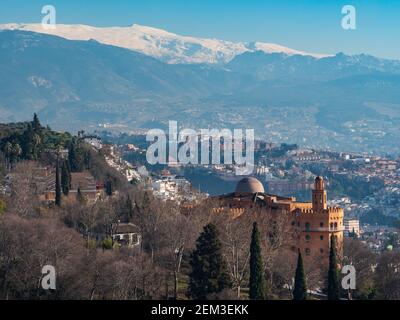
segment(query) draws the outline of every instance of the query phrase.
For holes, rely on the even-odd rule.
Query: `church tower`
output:
[[[321,212],[327,209],[327,193],[325,189],[325,185],[324,181],[322,177],[318,176],[315,180],[314,189],[312,192],[312,203],[313,211],[316,212]]]

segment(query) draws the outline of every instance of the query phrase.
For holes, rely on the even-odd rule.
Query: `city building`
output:
[[[114,243],[117,243],[122,246],[132,247],[136,247],[140,246],[141,242],[141,235],[139,227],[131,223],[123,223],[119,222],[119,223],[113,225],[112,227],[113,231],[111,236],[112,238]]]
[[[183,177],[178,175],[172,175],[166,170],[159,179],[153,181],[151,186],[154,195],[159,198],[165,200],[178,201],[187,200],[191,199],[194,194],[190,182]]]
[[[98,150],[102,149],[103,146],[102,141],[100,137],[91,135],[92,136],[85,136],[84,140],[85,142],[93,147]]]
[[[238,182],[235,192],[211,198],[215,202],[214,207],[214,213],[229,211],[233,219],[237,219],[246,214],[247,211],[258,209],[262,212],[266,212],[278,215],[283,214],[289,215],[287,220],[293,232],[292,236],[294,240],[292,248],[294,252],[301,251],[306,260],[315,259],[326,264],[329,256],[330,242],[331,235],[335,235],[337,240],[338,250],[339,255],[342,255],[343,237],[344,226],[343,223],[344,212],[342,208],[336,207],[328,207],[327,200],[327,193],[325,189],[325,183],[322,177],[318,177],[315,179],[311,202],[299,202],[293,197],[283,197],[265,193],[263,184],[254,177],[245,178]]]
[[[360,221],[357,219],[345,219],[344,222],[344,235],[348,237],[354,234],[358,237],[360,236]]]

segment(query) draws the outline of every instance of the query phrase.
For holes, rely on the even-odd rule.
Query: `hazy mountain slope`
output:
[[[0,106],[3,116],[25,117],[29,113],[58,105],[82,106],[80,112],[92,106],[119,112],[114,106],[123,104],[132,105],[135,101],[150,100],[161,105],[163,101],[198,97],[231,90],[230,83],[235,83],[227,78],[231,73],[200,66],[177,66],[165,64],[145,55],[128,50],[100,44],[96,42],[71,41],[52,36],[20,31],[0,31],[0,69],[2,76],[0,80]]]
[[[227,69],[237,72],[254,75],[260,80],[278,79],[291,82],[306,81],[323,81],[332,80],[349,76],[372,74],[379,72],[388,73],[400,73],[400,61],[394,60],[379,59],[365,54],[353,56],[348,56],[342,53],[329,57],[318,59],[308,56],[295,55],[291,56],[279,53],[267,54],[258,50],[257,52],[248,52],[236,57],[226,65]]]

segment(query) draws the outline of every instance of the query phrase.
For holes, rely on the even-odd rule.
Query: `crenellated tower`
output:
[[[323,212],[323,211],[327,210],[327,193],[325,189],[325,183],[322,177],[318,176],[315,180],[314,186],[314,190],[312,192],[312,207],[314,212]]]

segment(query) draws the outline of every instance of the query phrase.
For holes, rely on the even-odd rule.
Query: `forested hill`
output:
[[[101,151],[95,150],[84,141],[83,132],[79,132],[77,137],[67,132],[58,132],[53,130],[48,126],[43,126],[35,113],[32,121],[6,124],[0,124],[0,157],[2,165],[1,172],[9,171],[18,163],[22,161],[36,161],[43,165],[55,167],[58,158],[61,166],[68,168],[68,171],[75,172],[90,171],[97,180],[104,182],[111,181],[114,186],[118,188],[123,188],[127,182],[125,178],[115,170],[108,166]]]

